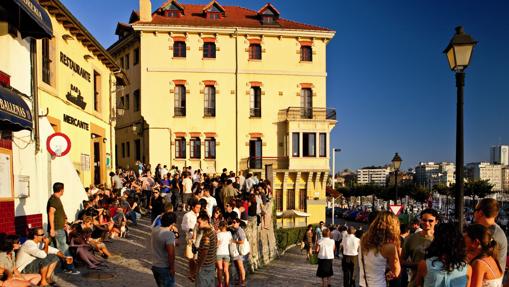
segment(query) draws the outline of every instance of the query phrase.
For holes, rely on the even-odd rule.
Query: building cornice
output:
[[[326,77],[328,73],[324,72],[303,72],[291,70],[262,70],[244,69],[240,69],[237,74],[252,75],[270,75],[293,76],[321,77]],[[192,68],[163,68],[156,67],[152,68],[147,68],[146,71],[149,72],[175,73],[200,73],[223,74],[235,74],[235,69],[214,69]]]
[[[113,44],[107,49],[109,53],[111,53],[113,55],[120,51],[121,50],[125,47],[131,44],[137,40],[139,40],[139,36],[138,32],[133,32],[135,33],[132,33],[128,36],[124,38],[119,40]]]
[[[67,29],[86,47],[107,67],[112,71],[118,71],[120,69],[113,58],[104,48],[78,20],[63,4],[60,0],[39,0],[39,2],[49,13],[53,17]]]
[[[280,37],[299,37],[320,38],[328,40],[332,39],[336,35],[334,31],[297,30],[289,29],[279,29],[273,28],[267,29],[263,29],[240,27],[207,27],[167,25],[160,25],[145,23],[137,23],[132,25],[132,27],[135,31],[150,32],[156,32],[167,33],[171,32],[192,33],[212,33],[232,35],[232,34],[247,35],[258,35]]]

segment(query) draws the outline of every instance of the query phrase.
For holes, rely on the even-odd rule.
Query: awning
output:
[[[2,127],[2,129],[7,129],[13,131],[17,131],[25,129],[28,130],[32,130],[32,117],[30,109],[24,100],[20,96],[17,91],[0,86],[0,124]]]
[[[12,1],[13,7],[8,7],[13,10],[9,12],[11,18],[16,24],[23,38],[28,37],[32,37],[37,39],[53,37],[52,25],[51,20],[46,10],[39,4],[37,0],[8,0]]]
[[[288,218],[305,217],[309,217],[310,215],[310,214],[305,212],[292,209],[293,210],[286,210],[282,212],[278,212],[276,213],[276,217],[281,218]]]

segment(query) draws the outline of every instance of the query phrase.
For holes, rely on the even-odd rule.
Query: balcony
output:
[[[186,108],[184,107],[174,107],[174,115],[177,116],[186,116]]]
[[[279,118],[281,122],[286,120],[290,121],[295,120],[315,120],[326,121],[330,120],[332,121],[336,121],[336,110],[332,108],[316,108],[294,107],[290,107],[279,111]]]
[[[215,117],[215,108],[205,107],[204,110],[204,116],[207,117]]]
[[[273,169],[288,169],[288,157],[249,157],[243,159],[241,165],[241,169],[257,170],[261,170],[265,168],[266,165],[272,165]]]

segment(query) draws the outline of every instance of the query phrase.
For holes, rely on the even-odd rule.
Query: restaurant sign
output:
[[[88,131],[89,129],[89,124],[73,117],[65,114],[63,114],[63,121],[67,123],[77,127]]]
[[[89,82],[91,82],[91,74],[83,68],[62,52],[60,52],[60,62],[76,73]]]

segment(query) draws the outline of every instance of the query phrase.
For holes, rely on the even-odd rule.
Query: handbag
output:
[[[238,245],[239,253],[242,256],[244,256],[250,253],[250,246],[249,242],[246,237],[246,239],[243,240],[243,243]]]
[[[193,259],[194,257],[193,248],[193,244],[191,240],[188,240],[188,241],[185,248],[184,253],[184,257],[186,257],[188,259]]]
[[[240,255],[239,252],[238,247],[237,249],[237,244],[235,243],[231,243],[229,244],[229,248],[230,256],[233,258],[238,257]]]
[[[313,254],[311,256],[309,260],[310,264],[314,265],[318,264],[318,254],[313,252]]]

